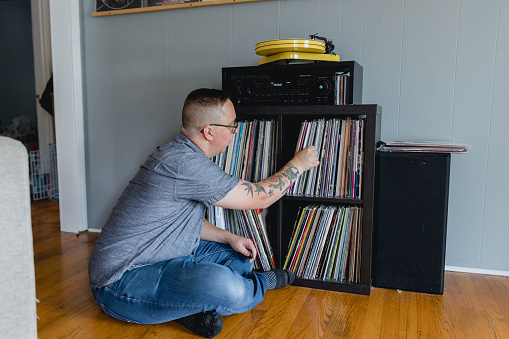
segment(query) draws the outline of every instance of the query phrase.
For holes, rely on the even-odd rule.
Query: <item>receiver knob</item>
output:
[[[315,82],[315,90],[318,95],[325,95],[329,93],[331,87],[330,82],[326,79],[319,79],[319,80]]]

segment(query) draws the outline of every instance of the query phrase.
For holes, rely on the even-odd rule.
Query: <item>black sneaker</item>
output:
[[[219,334],[222,331],[223,323],[222,317],[211,311],[206,311],[208,312],[194,314],[175,320],[178,323],[184,326],[198,335],[208,338],[212,338]]]

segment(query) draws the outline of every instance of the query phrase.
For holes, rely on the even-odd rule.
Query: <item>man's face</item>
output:
[[[217,144],[220,149],[220,153],[224,152],[235,134],[236,130],[232,127],[214,126],[214,128],[216,131],[217,140],[218,144]],[[229,100],[222,106],[223,117],[220,123],[222,125],[228,126],[232,126],[236,125],[236,115],[234,107],[232,102]]]

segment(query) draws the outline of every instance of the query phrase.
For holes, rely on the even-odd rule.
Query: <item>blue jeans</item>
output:
[[[193,255],[177,258],[170,261],[140,267],[126,272],[121,279],[109,285],[99,288],[93,289],[94,298],[102,310],[107,314],[117,319],[133,323],[144,324],[152,324],[166,322],[201,312],[212,311],[220,315],[227,315],[245,312],[257,306],[263,299],[268,286],[266,279],[263,275],[252,271],[253,265],[245,256],[233,250],[229,245],[205,241],[201,241],[199,246]]]

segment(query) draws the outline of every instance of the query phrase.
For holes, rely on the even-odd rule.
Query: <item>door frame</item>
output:
[[[80,0],[49,0],[50,6],[50,15],[54,88],[55,124],[58,171],[60,217],[60,231],[79,233],[88,229],[85,159],[82,77],[81,30]]]

